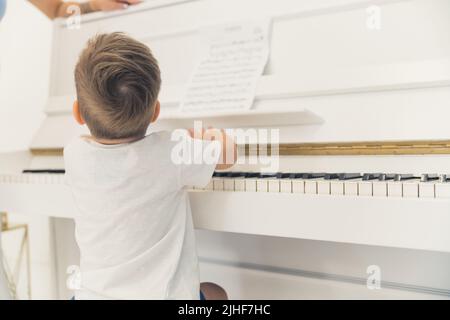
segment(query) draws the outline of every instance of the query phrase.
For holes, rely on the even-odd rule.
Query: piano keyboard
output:
[[[435,198],[450,199],[450,174],[424,174],[420,175],[404,174],[369,173],[287,173],[228,172],[215,172],[209,184],[204,188],[194,188],[197,190],[212,191],[275,193],[307,194],[314,195],[347,196],[385,197],[408,198],[425,198],[430,199]],[[26,171],[22,174],[0,175],[0,184],[65,184],[64,170],[38,170],[36,171]]]
[[[316,195],[349,196],[384,197],[411,198],[450,198],[450,175],[444,174],[424,174],[420,175],[404,174],[369,173],[268,173],[245,172],[215,172],[211,181],[205,188],[196,188],[197,190],[220,191],[277,193],[307,194]]]
[[[63,173],[25,173],[23,174],[18,174],[0,175],[0,184],[65,184],[65,177]]]

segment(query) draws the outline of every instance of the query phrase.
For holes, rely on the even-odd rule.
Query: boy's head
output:
[[[86,48],[82,51],[75,69],[75,80],[78,100],[74,104],[73,112],[76,120],[81,124],[86,123],[91,133],[95,138],[107,140],[140,138],[144,136],[150,123],[156,120],[159,114],[159,107],[158,96],[161,84],[160,71],[156,60],[147,46],[121,33],[100,34],[88,41]]]

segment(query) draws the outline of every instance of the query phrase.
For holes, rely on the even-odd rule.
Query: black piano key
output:
[[[259,178],[262,179],[272,179],[277,178],[279,173],[260,173],[260,174]]]
[[[245,173],[241,172],[227,172],[229,173],[225,176],[228,178],[232,178],[245,177],[246,175]]]
[[[228,177],[226,176],[230,173],[228,172],[216,172],[216,170],[213,174],[213,177],[221,178],[222,177]]]
[[[295,177],[295,173],[281,173],[281,172],[277,174],[277,178],[280,179],[294,179]]]
[[[394,180],[397,181],[405,181],[409,180],[420,179],[420,177],[418,177],[412,174],[396,174]]]
[[[394,180],[396,176],[396,174],[386,174],[384,173],[380,175],[379,180],[380,181],[385,181]]]
[[[245,178],[258,178],[260,177],[260,173],[258,172],[246,172],[245,174]]]
[[[425,182],[436,181],[440,179],[440,176],[437,174],[422,174],[421,178],[421,182]]]
[[[348,180],[359,179],[363,177],[360,173],[343,173],[339,175],[339,180]]]
[[[65,170],[63,169],[25,169],[27,170],[23,170],[22,173],[27,174],[65,174]]]
[[[291,175],[291,179],[303,179],[303,176],[306,174],[304,173],[292,173]]]
[[[324,177],[325,180],[332,180],[339,179],[339,175],[341,174],[337,173],[326,173]]]
[[[311,179],[318,179],[323,178],[325,177],[325,173],[305,173],[304,175],[303,173],[302,179],[310,180]]]
[[[380,173],[364,173],[362,179],[363,181],[378,180],[382,174]]]

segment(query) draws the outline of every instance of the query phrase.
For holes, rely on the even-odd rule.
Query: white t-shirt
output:
[[[189,149],[195,164],[179,163],[173,159],[174,149],[179,142],[172,141],[170,133],[157,131],[136,142],[117,145],[104,145],[85,138],[79,138],[69,144],[64,151],[66,177],[78,209],[78,214],[75,218],[76,228],[76,237],[81,253],[80,270],[81,282],[80,289],[76,291],[75,299],[199,299],[199,287],[198,264],[190,206],[186,186],[204,187],[210,180],[220,155],[220,146],[219,142],[201,141],[203,147],[214,147],[214,162],[202,163],[195,162],[202,157],[202,151]],[[194,140],[187,138],[189,143]]]

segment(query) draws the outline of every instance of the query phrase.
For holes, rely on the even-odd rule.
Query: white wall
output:
[[[23,149],[27,148],[34,133],[37,129],[43,117],[42,110],[48,96],[49,73],[50,69],[51,30],[51,22],[28,2],[23,0],[19,1],[9,1],[6,15],[0,24],[0,152]]]
[[[26,150],[43,117],[42,111],[48,96],[52,26],[51,22],[41,13],[25,0],[9,0],[6,15],[0,24],[0,153],[15,150]],[[14,215],[10,220],[15,223],[24,222],[30,226],[32,273],[32,290],[33,298],[42,299],[55,297],[51,287],[52,270],[48,257],[48,247],[49,221],[45,218],[35,218]],[[15,261],[19,248],[21,232],[8,232],[3,235],[3,245],[6,257],[12,265]],[[21,281],[18,294],[20,298],[25,298],[26,289],[25,282]],[[26,280],[26,273],[22,271],[21,276],[22,280]]]

